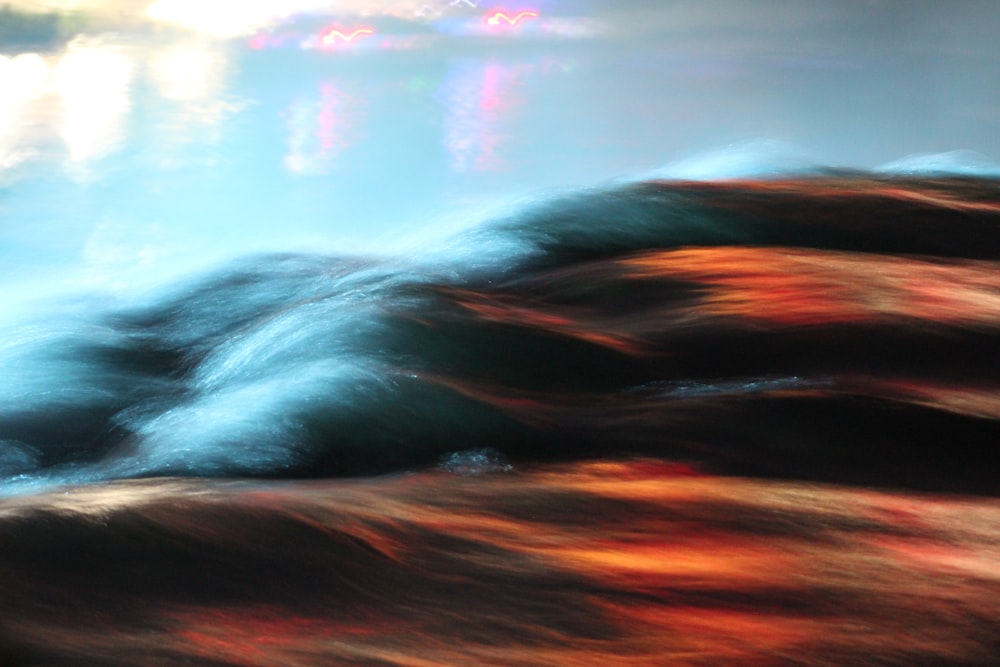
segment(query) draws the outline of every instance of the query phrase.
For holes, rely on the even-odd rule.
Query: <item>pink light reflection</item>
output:
[[[374,34],[374,30],[370,28],[358,28],[347,34],[337,29],[332,29],[322,36],[322,44],[326,47],[332,47],[336,45],[338,38],[344,43],[351,43],[360,35],[369,35]]]
[[[518,13],[511,17],[502,11],[498,11],[488,18],[487,21],[490,25],[500,25],[501,20],[512,26],[516,26],[520,21],[526,18],[537,18],[539,14],[535,11],[531,10],[526,10]]]
[[[336,164],[338,157],[364,137],[360,125],[365,115],[365,101],[331,80],[321,83],[315,97],[296,100],[285,112],[289,125],[288,151],[283,160],[285,167],[292,172],[303,175],[327,173]]]
[[[444,124],[444,143],[451,157],[451,168],[457,173],[501,171],[507,168],[505,150],[514,138],[513,113],[523,102],[517,91],[524,77],[533,72],[533,66],[510,66],[492,62],[457,68],[444,84],[441,99],[447,109]]]

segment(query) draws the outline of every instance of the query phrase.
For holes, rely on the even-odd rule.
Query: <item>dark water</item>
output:
[[[710,183],[650,182],[563,196],[461,234],[433,256],[394,259],[293,254],[252,256],[124,307],[89,304],[68,315],[15,327],[4,352],[10,398],[2,408],[3,470],[11,487],[156,475],[304,477],[382,473],[428,466],[457,451],[491,449],[513,462],[615,455],[663,455],[705,462],[722,471],[944,489],[994,491],[994,471],[985,465],[996,441],[997,234],[996,181],[980,179],[911,180],[853,175],[816,175],[793,180]]]
[[[1000,509],[995,461],[1000,425],[997,346],[1000,323],[1000,181],[965,177],[912,178],[817,172],[780,180],[639,183],[563,196],[461,233],[436,256],[389,259],[293,254],[253,256],[125,306],[93,307],[21,327],[4,348],[10,396],[1,415],[6,499],[0,505],[0,633],[10,665],[537,664],[993,664],[1000,646]]]

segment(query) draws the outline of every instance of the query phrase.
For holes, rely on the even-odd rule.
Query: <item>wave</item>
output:
[[[994,499],[957,496],[948,498],[802,483],[710,476],[689,467],[648,460],[545,465],[473,477],[443,470],[361,480],[287,481],[131,480],[5,500],[0,506],[0,665],[201,665],[258,666],[288,664],[442,665],[665,664],[823,665],[996,664],[999,579],[995,557],[1000,506]]]
[[[368,665],[731,664],[995,664],[1000,583],[995,565],[1000,504],[993,460],[1000,429],[997,345],[1000,328],[1000,180],[963,176],[920,176],[816,171],[804,176],[724,181],[644,181],[563,195],[467,229],[431,250],[393,258],[285,254],[248,257],[124,304],[91,298],[8,324],[0,341],[0,590],[0,665],[187,665],[364,664]]]
[[[49,484],[159,475],[301,477],[356,475],[430,467],[458,452],[490,451],[510,462],[614,456],[668,456],[724,472],[995,493],[997,488],[987,462],[997,441],[1000,410],[996,349],[1000,312],[1000,182],[983,177],[915,177],[828,171],[766,180],[648,181],[571,193],[463,231],[436,252],[392,259],[290,254],[252,256],[125,306],[94,305],[9,326],[0,353],[6,384],[0,391],[0,469],[10,493]]]
[[[1000,177],[1000,164],[979,152],[967,150],[957,150],[940,153],[910,155],[883,165],[876,170],[883,173],[907,176],[938,177],[965,176],[989,178]]]

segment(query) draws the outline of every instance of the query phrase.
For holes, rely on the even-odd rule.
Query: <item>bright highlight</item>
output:
[[[149,18],[177,25],[220,38],[227,38],[250,34],[274,19],[284,17],[295,11],[304,11],[329,5],[329,1],[319,0],[155,0],[145,11]]]
[[[538,18],[538,13],[534,11],[522,11],[511,17],[503,12],[497,12],[486,20],[491,25],[499,25],[501,20],[505,21],[512,26],[516,25],[524,18]]]
[[[87,47],[71,50],[62,57],[55,71],[56,88],[62,98],[64,110],[62,132],[71,160],[77,162],[99,157],[113,150],[120,141],[124,119],[130,107],[130,87],[135,69],[132,60],[123,53],[109,47]]]
[[[346,34],[337,29],[334,29],[325,34],[322,39],[322,43],[326,46],[334,46],[338,39],[345,43],[351,43],[354,39],[360,35],[367,35],[374,34],[374,30],[367,28],[359,28],[348,34]]]

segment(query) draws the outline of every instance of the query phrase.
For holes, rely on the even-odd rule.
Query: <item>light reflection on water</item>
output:
[[[56,87],[63,101],[63,118],[61,132],[67,146],[70,162],[80,162],[98,158],[114,150],[123,139],[125,121],[132,99],[130,92],[134,66],[132,60],[113,46],[98,45],[72,48],[61,58],[56,70]]]
[[[525,101],[518,89],[522,79],[534,69],[530,65],[520,64],[509,66],[495,62],[470,61],[455,64],[436,98],[444,106],[443,141],[450,158],[450,166],[455,172],[464,173],[471,171],[501,171],[510,168],[504,156],[506,145],[515,139],[513,129],[505,126],[505,122]]]
[[[398,3],[362,17],[337,17],[227,41],[196,34],[157,31],[86,38],[46,52],[8,52],[0,58],[0,204],[5,223],[0,233],[0,284],[68,289],[151,284],[250,251],[372,252],[464,215],[469,224],[496,202],[640,174],[693,175],[699,178],[779,172],[793,154],[796,168],[813,163],[867,168],[916,154],[969,149],[1000,157],[996,87],[969,84],[990,79],[991,48],[969,20],[956,15],[950,33],[928,33],[919,14],[901,31],[860,31],[852,13],[797,11],[795,26],[758,25],[734,5],[731,20],[681,4],[657,12],[595,2],[537,2],[517,24],[487,20],[503,9],[464,3]],[[303,49],[306,38],[330,34],[331,25],[373,31],[329,49]],[[251,28],[274,9],[258,2],[240,15]],[[158,2],[180,16],[191,3]],[[905,61],[918,45],[929,55]],[[710,160],[691,158],[723,146]]]
[[[188,40],[151,54],[149,65],[150,77],[156,86],[158,94],[165,99],[181,102],[205,101],[217,97],[221,93],[226,73],[227,61],[217,49],[213,49],[210,43],[198,40]]]
[[[283,161],[285,168],[296,174],[324,174],[333,167],[338,157],[363,137],[361,125],[364,119],[365,104],[364,99],[350,92],[333,80],[321,82],[317,91],[297,99],[284,111],[288,125],[288,149]]]
[[[49,63],[36,53],[23,53],[11,59],[0,54],[0,85],[5,93],[0,98],[0,170],[6,170],[13,167],[32,156],[34,149],[32,145],[37,122],[37,113],[40,109],[39,99],[46,95]],[[30,120],[31,116],[36,118],[35,123]]]

